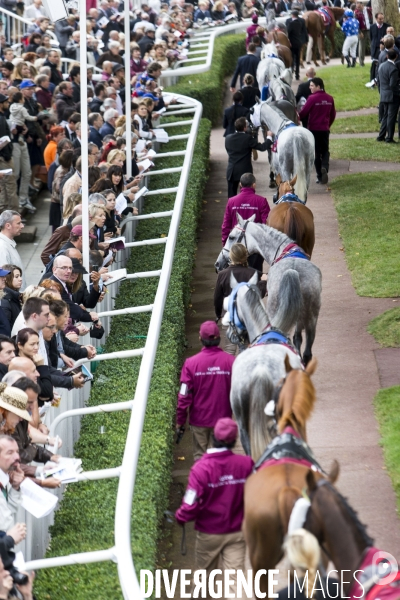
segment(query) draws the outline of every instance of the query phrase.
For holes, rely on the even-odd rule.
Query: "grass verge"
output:
[[[172,422],[175,411],[178,380],[184,346],[185,310],[189,301],[191,276],[194,260],[197,221],[200,213],[204,186],[206,182],[209,153],[210,122],[203,118],[199,131],[183,209],[170,283],[148,401],[139,460],[132,514],[132,547],[136,570],[155,568],[159,525],[168,502],[170,479],[172,435]],[[115,503],[118,481],[114,479],[68,485],[51,531],[52,541],[46,556],[58,556],[113,547],[114,541]],[[119,600],[122,596],[115,564],[107,562],[39,571],[35,587],[36,593],[41,599],[84,600]],[[122,412],[84,417],[79,440],[74,451],[82,459],[85,471],[121,465],[130,413]],[[132,399],[139,370],[140,358],[117,361],[101,362],[97,370],[88,406]],[[148,329],[150,313],[114,317],[110,334],[105,345],[106,352],[142,347]],[[120,308],[152,303],[157,289],[158,278],[123,282],[115,307]],[[162,264],[164,245],[133,248],[127,266],[128,272],[159,269]],[[168,234],[169,219],[154,219],[141,222],[136,239],[156,238]],[[168,210],[173,207],[174,195],[158,196],[146,197],[146,213]],[[154,188],[177,186],[180,174],[167,174],[152,177],[151,183]],[[156,163],[158,169],[176,166],[176,158],[165,158]],[[168,143],[168,151],[185,149],[185,141],[178,140]],[[187,127],[174,128],[174,134],[187,132]],[[106,429],[104,434],[99,433],[101,425]]]
[[[399,434],[400,426],[400,386],[395,386],[378,391],[374,401],[375,411],[379,426],[381,437],[381,444],[383,448],[385,464],[392,482],[393,487],[396,495],[398,511],[400,508],[400,438]]]
[[[389,173],[378,172],[343,176],[334,180],[331,185],[339,222],[339,229],[344,245],[347,264],[352,275],[353,284],[359,296],[384,297],[395,297],[400,295],[400,256],[397,250],[400,231],[400,205],[397,200],[400,183],[400,173],[395,172]]]
[[[368,115],[362,115],[354,117],[337,118],[331,128],[331,133],[335,134],[369,133],[378,132],[380,126],[378,120],[378,114],[372,114]]]
[[[331,159],[340,159],[364,161],[388,162],[399,163],[400,157],[399,146],[396,144],[387,144],[384,142],[377,142],[375,138],[343,139],[332,139],[330,142],[330,153]]]
[[[368,332],[373,335],[377,342],[384,347],[400,347],[400,306],[386,311],[369,322],[368,328]]]
[[[348,69],[341,65],[317,70],[317,75],[323,79],[326,92],[334,97],[336,111],[357,110],[363,108],[367,108],[376,107],[379,102],[379,92],[375,89],[370,89],[365,87],[365,83],[369,82],[369,71],[368,67],[361,68],[357,66],[355,69]]]
[[[227,76],[231,76],[235,69],[238,57],[245,54],[245,37],[242,33],[241,34],[226,35],[219,37],[215,40],[213,57],[211,67],[209,71],[201,74],[181,77],[177,85],[166,89],[169,91],[182,94],[199,100],[203,105],[203,116],[211,121],[214,126],[221,120],[223,99],[225,92],[225,88],[224,81]]]

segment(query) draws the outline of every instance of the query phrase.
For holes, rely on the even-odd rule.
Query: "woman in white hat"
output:
[[[20,389],[9,386],[5,383],[0,382],[0,434],[12,435],[18,423],[23,420],[31,421],[31,417],[27,410],[28,395]]]

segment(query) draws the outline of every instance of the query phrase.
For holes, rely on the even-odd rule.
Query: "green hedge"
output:
[[[173,435],[172,425],[175,411],[177,387],[185,341],[185,310],[189,302],[191,274],[194,262],[197,223],[207,176],[211,123],[203,118],[198,135],[187,190],[155,364],[148,401],[139,461],[132,515],[132,545],[136,569],[155,569],[158,533],[163,512],[167,507],[169,493]],[[114,479],[94,482],[77,483],[68,486],[51,530],[52,541],[46,556],[56,556],[111,547],[114,542],[114,515],[118,481]],[[39,599],[86,600],[116,600],[122,597],[115,564],[109,562],[39,571],[35,588]],[[123,412],[84,417],[79,440],[74,453],[82,458],[85,471],[113,467],[121,464],[130,413]],[[89,401],[89,406],[132,399],[141,360],[135,358],[118,361],[100,362]],[[143,347],[150,319],[149,313],[114,317],[110,334],[105,344],[105,352]],[[116,303],[116,309],[153,303],[158,283],[158,277],[143,280],[123,282]],[[156,246],[133,248],[127,266],[128,272],[160,269],[165,245]],[[168,234],[170,219],[141,221],[136,239],[156,238]],[[174,195],[147,197],[145,207],[147,213],[173,209]],[[156,188],[177,186],[180,173],[152,177],[151,184]],[[168,143],[168,151],[185,149],[186,140],[179,140]],[[177,158],[166,158],[157,162],[158,169],[176,165]],[[189,126],[174,128],[174,134],[189,132]],[[105,433],[99,433],[103,425]]]
[[[235,69],[238,57],[245,54],[245,34],[235,34],[233,35],[226,35],[216,38],[214,47],[214,51],[211,68],[208,72],[196,75],[186,76],[180,78],[178,84],[166,89],[175,93],[179,93],[196,99],[203,103],[203,116],[211,121],[215,127],[221,118],[221,109],[225,92],[225,87],[224,82],[226,77],[231,76]]]

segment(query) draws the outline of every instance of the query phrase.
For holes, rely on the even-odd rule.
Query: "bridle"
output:
[[[288,193],[294,194],[294,186],[289,183],[291,182],[282,181],[281,182],[278,186],[277,190],[273,196],[273,200],[274,204],[277,204],[280,199],[280,187],[287,183],[289,184],[290,192],[287,192],[281,196],[283,197]]]
[[[242,228],[237,225],[236,226],[237,229],[239,229],[240,233],[239,237],[235,243],[242,243],[242,240],[244,240],[244,246],[248,249],[247,245],[246,232],[247,227],[250,221],[246,221],[243,228]],[[229,265],[230,263],[230,257],[229,259],[230,250],[224,247],[222,248],[222,252]]]

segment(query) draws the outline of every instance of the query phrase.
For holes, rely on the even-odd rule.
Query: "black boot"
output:
[[[349,56],[345,56],[345,59],[347,63],[347,68],[350,68],[351,66],[350,60]]]
[[[356,65],[356,58],[352,58],[352,65],[350,66],[355,67]]]

